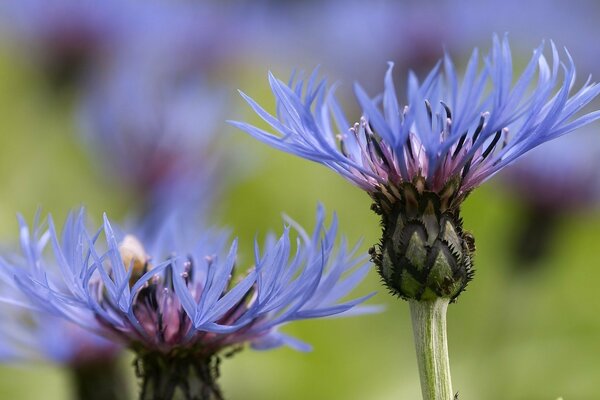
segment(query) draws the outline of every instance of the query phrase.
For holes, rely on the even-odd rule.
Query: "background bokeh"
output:
[[[379,239],[378,217],[369,210],[369,197],[324,167],[270,149],[224,123],[225,119],[257,120],[234,91],[239,87],[264,104],[272,104],[266,74],[269,69],[285,81],[293,68],[308,70],[322,64],[322,74],[343,84],[339,91],[349,110],[355,106],[349,90],[354,79],[363,82],[374,93],[381,89],[387,59],[396,62],[399,83],[409,67],[421,72],[432,66],[445,47],[455,61],[466,60],[473,45],[488,49],[493,32],[509,32],[517,66],[523,63],[543,37],[570,48],[582,81],[590,73],[600,78],[600,48],[596,42],[600,29],[595,22],[600,15],[600,6],[591,1],[474,2],[360,2],[350,1],[298,2],[270,1],[248,2],[231,0],[210,6],[222,19],[204,33],[217,50],[198,46],[198,59],[205,57],[208,65],[191,61],[185,68],[207,71],[211,81],[223,83],[221,89],[231,94],[219,133],[225,139],[218,149],[228,161],[220,167],[219,199],[210,211],[212,223],[229,227],[241,243],[239,265],[250,265],[253,238],[282,229],[282,212],[312,228],[317,202],[339,215],[340,229],[352,242],[363,238],[363,252]],[[559,215],[548,247],[534,267],[521,268],[513,253],[515,241],[528,239],[520,234],[529,209],[499,176],[470,195],[463,208],[465,228],[474,234],[477,246],[475,279],[449,312],[449,344],[454,386],[463,399],[534,400],[540,399],[591,400],[600,398],[600,302],[598,298],[600,215],[593,202]],[[83,204],[97,221],[105,210],[114,219],[127,218],[137,195],[101,170],[81,139],[81,85],[52,82],[34,40],[9,26],[8,18],[0,18],[3,27],[0,42],[0,236],[6,249],[16,242],[18,229],[15,214],[21,211],[29,220],[39,207],[60,220],[73,208]],[[261,353],[247,349],[222,363],[222,386],[229,399],[417,399],[420,391],[407,304],[386,294],[374,270],[357,292],[379,291],[369,303],[386,305],[382,314],[295,323],[283,330],[313,345],[314,351],[305,355],[286,348]],[[50,363],[19,363],[0,366],[0,399],[66,399],[71,395],[67,371]],[[584,135],[599,143],[600,126],[596,123]],[[576,160],[582,158],[600,168],[599,159],[570,154]],[[560,199],[569,195],[554,187],[548,195]],[[600,187],[598,179],[589,178],[588,186]],[[187,6],[209,7],[199,2]],[[0,8],[7,17],[13,11]],[[564,161],[548,158],[548,164]],[[159,62],[149,56],[146,63]]]

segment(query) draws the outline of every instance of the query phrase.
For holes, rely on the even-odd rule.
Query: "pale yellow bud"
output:
[[[140,241],[134,235],[126,235],[119,246],[119,252],[126,269],[133,268],[132,277],[142,275],[147,267],[149,257],[146,253],[144,248]]]

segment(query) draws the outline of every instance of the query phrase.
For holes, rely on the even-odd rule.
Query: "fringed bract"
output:
[[[411,182],[404,182],[393,188],[386,187],[372,196],[374,200],[373,210],[381,216],[383,231],[381,242],[371,250],[372,257],[384,282],[393,293],[405,299],[413,299],[426,301],[441,297],[455,300],[464,289],[474,274],[472,258],[475,250],[473,236],[462,229],[462,221],[459,216],[459,204],[465,198],[463,193],[458,200],[460,177],[450,180],[439,193],[428,190],[425,178],[419,176]]]

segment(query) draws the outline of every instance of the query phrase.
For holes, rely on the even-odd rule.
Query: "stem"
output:
[[[446,298],[439,298],[430,301],[409,300],[420,377],[423,400],[449,400],[456,399],[453,394],[450,372],[446,330],[446,312],[450,300]]]
[[[546,265],[540,262],[550,253],[559,225],[561,216],[559,211],[555,211],[541,207],[536,207],[532,205],[527,207],[526,213],[520,222],[520,230],[515,237],[514,250],[514,254],[515,258],[518,262],[513,263],[515,273],[532,272],[538,269],[542,269]]]
[[[81,400],[103,400],[108,399],[121,400],[125,400],[129,398],[129,392],[127,378],[127,374],[122,371],[118,358],[101,361],[82,363],[71,367],[73,385],[75,392],[74,399]]]
[[[139,354],[135,362],[136,374],[141,380],[140,400],[220,400],[224,399],[216,380],[219,375],[219,358],[215,356],[208,358],[193,357],[195,355],[179,355],[156,353]]]

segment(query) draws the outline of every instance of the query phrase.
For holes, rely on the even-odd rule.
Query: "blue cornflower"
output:
[[[254,348],[265,349],[285,345],[301,350],[309,350],[307,345],[278,331],[278,326],[295,320],[322,317],[344,313],[371,296],[340,302],[362,279],[370,268],[364,257],[355,257],[357,248],[349,249],[344,241],[337,252],[333,250],[338,225],[335,218],[329,228],[325,227],[323,210],[319,209],[316,230],[311,236],[291,221],[299,236],[294,246],[288,225],[280,237],[269,236],[262,252],[256,244],[254,267],[244,276],[235,276],[237,241],[226,248],[226,236],[210,230],[194,236],[178,217],[168,220],[158,234],[147,237],[124,234],[113,228],[107,217],[99,231],[88,231],[83,211],[67,219],[62,235],[58,235],[50,216],[47,229],[31,228],[21,220],[21,239],[24,255],[21,263],[4,263],[16,284],[38,308],[65,318],[132,348],[139,355],[138,373],[144,377],[142,399],[152,393],[159,398],[170,398],[175,387],[187,388],[196,383],[218,398],[219,390],[214,381],[216,356],[223,350],[249,342]],[[51,251],[54,261],[42,254]]]
[[[492,50],[484,59],[484,67],[478,71],[479,57],[477,49],[473,52],[461,83],[449,55],[441,60],[422,83],[411,73],[408,83],[407,106],[398,103],[392,78],[392,63],[386,72],[384,94],[371,99],[359,85],[355,85],[355,93],[364,112],[360,122],[350,125],[333,95],[333,90],[326,92],[325,81],[318,82],[314,73],[306,84],[301,80],[286,85],[269,74],[270,84],[277,101],[277,118],[270,115],[253,100],[242,93],[252,107],[277,133],[273,134],[245,123],[233,123],[262,141],[282,150],[326,165],[367,191],[374,192],[422,176],[431,190],[438,191],[452,178],[460,177],[461,197],[521,155],[542,143],[567,133],[599,117],[600,113],[595,112],[575,118],[576,114],[600,92],[600,87],[587,81],[576,93],[570,95],[575,82],[575,66],[569,56],[567,65],[561,63],[556,46],[551,45],[553,58],[551,67],[543,54],[543,45],[536,49],[524,72],[513,85],[512,60],[508,40],[495,38]],[[565,75],[560,83],[559,76],[562,69]],[[333,114],[336,128],[330,122]]]
[[[91,154],[99,166],[137,196],[138,211],[163,214],[158,209],[188,208],[193,210],[201,205],[207,208],[221,187],[225,158],[215,155],[218,144],[218,121],[227,102],[221,88],[201,74],[183,74],[157,67],[153,64],[142,65],[124,59],[102,77],[96,77],[87,87],[80,115],[83,127],[84,139]]]
[[[325,165],[368,192],[375,201],[374,210],[382,216],[383,237],[378,249],[372,249],[373,258],[390,290],[405,298],[418,300],[440,297],[455,298],[464,289],[472,274],[473,237],[463,230],[459,214],[461,203],[473,189],[528,151],[545,142],[563,135],[600,117],[600,111],[579,115],[580,111],[600,93],[600,87],[588,80],[575,92],[575,66],[568,53],[566,63],[561,62],[555,44],[551,44],[552,58],[549,63],[543,53],[543,45],[537,48],[521,75],[514,80],[512,58],[507,38],[494,37],[492,48],[480,67],[479,52],[474,50],[461,80],[449,55],[440,61],[421,83],[413,73],[408,78],[407,105],[399,104],[392,78],[392,64],[388,67],[383,94],[372,98],[357,84],[354,91],[363,111],[360,121],[351,125],[324,81],[317,81],[316,70],[307,82],[292,79],[288,86],[269,74],[269,81],[277,102],[277,116],[272,116],[246,95],[241,93],[257,114],[275,130],[275,134],[245,123],[233,122],[240,128],[273,147]]]

